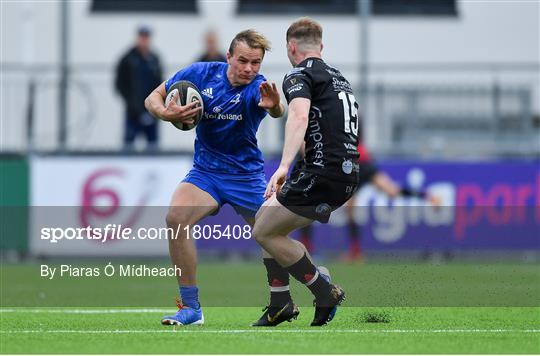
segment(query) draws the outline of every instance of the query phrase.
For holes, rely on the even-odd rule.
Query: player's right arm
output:
[[[193,124],[193,118],[201,108],[199,105],[197,108],[198,102],[193,102],[182,106],[177,104],[178,93],[174,96],[167,106],[164,105],[166,96],[165,81],[152,91],[152,92],[145,100],[145,106],[150,114],[159,119],[166,121],[182,122],[188,124]]]
[[[299,152],[299,154],[302,158],[305,157],[305,141],[304,141],[301,146]]]
[[[270,179],[265,192],[265,199],[269,198],[274,192],[278,192],[281,186],[285,181],[290,167],[304,143],[304,138],[308,125],[309,110],[311,105],[311,100],[300,97],[296,97],[289,104],[289,112],[287,121],[285,127],[285,139],[281,162],[277,170]]]
[[[292,100],[289,105],[289,112],[287,121],[285,127],[285,138],[283,151],[280,166],[284,167],[287,171],[294,161],[296,156],[304,148],[305,151],[304,137],[307,129],[309,112],[311,100],[309,99],[299,97]]]
[[[307,72],[294,68],[285,76],[283,84],[283,90],[286,98],[289,103],[289,107],[288,116],[285,127],[285,139],[281,161],[278,168],[269,181],[265,194],[265,198],[269,198],[274,192],[278,192],[281,186],[285,181],[290,167],[304,143],[304,137],[308,126],[311,103],[311,78]]]

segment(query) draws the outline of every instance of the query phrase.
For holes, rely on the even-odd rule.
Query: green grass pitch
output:
[[[311,320],[313,308],[301,308],[301,314],[298,320],[269,329],[255,329],[248,326],[248,322],[259,316],[261,310],[253,307],[245,308],[205,307],[206,325],[174,328],[159,325],[159,320],[164,311],[136,310],[130,313],[123,309],[97,309],[90,313],[91,309],[67,309],[33,312],[27,310],[2,312],[2,353],[67,353],[71,354],[120,353],[155,353],[159,354],[182,353],[194,354],[199,353],[291,354],[346,353],[439,353],[450,354],[487,353],[491,354],[504,353],[540,353],[538,308],[365,308],[343,307],[333,322],[326,327],[314,329],[307,326]],[[365,316],[370,313],[385,313],[391,320],[387,323],[365,323]]]
[[[477,353],[500,354],[540,354],[540,309],[538,305],[540,273],[537,265],[507,264],[482,265],[476,264],[423,265],[383,264],[350,265],[340,264],[329,265],[335,279],[348,292],[348,299],[330,324],[321,328],[308,327],[313,315],[309,294],[296,283],[292,284],[295,299],[301,304],[299,320],[272,328],[253,328],[248,325],[261,315],[261,308],[268,298],[263,267],[255,264],[202,264],[199,271],[201,294],[206,325],[176,328],[161,326],[159,322],[162,316],[175,311],[171,302],[175,294],[174,278],[87,278],[83,279],[67,278],[49,281],[39,277],[39,265],[6,265],[1,272],[0,352],[12,354],[52,353],[87,354],[111,353],[194,354],[353,354],[363,353],[464,354]]]

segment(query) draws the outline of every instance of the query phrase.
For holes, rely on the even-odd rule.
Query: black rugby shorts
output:
[[[358,188],[359,184],[343,182],[332,179],[303,170],[294,170],[286,181],[277,195],[277,200],[289,210],[298,215],[323,223],[327,223],[332,212],[340,207],[352,197]]]

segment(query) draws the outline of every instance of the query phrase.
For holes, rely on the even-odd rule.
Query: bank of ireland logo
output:
[[[219,114],[222,110],[223,109],[219,106],[217,106],[213,108],[213,112],[217,114]]]
[[[351,174],[353,169],[353,163],[349,160],[345,160],[342,164],[342,171],[346,174]]]

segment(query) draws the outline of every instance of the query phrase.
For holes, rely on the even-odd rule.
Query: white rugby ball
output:
[[[193,129],[199,122],[203,115],[204,107],[204,103],[200,92],[196,86],[191,81],[181,80],[183,81],[178,81],[172,84],[167,92],[165,103],[165,107],[169,104],[175,94],[178,93],[177,104],[182,106],[195,101],[198,102],[201,109],[197,114],[195,118],[193,124],[187,124],[179,122],[171,122],[175,127],[181,130],[186,131]]]

